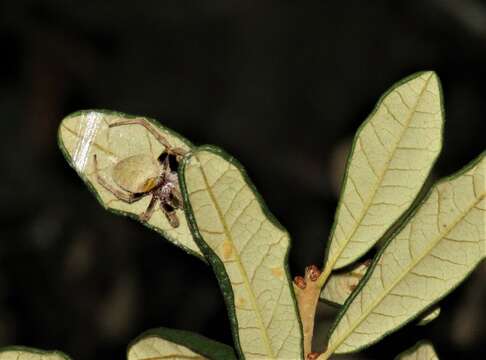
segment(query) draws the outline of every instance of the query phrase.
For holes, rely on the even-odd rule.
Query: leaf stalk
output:
[[[312,350],[312,341],[314,329],[314,324],[316,309],[321,289],[318,283],[318,280],[321,273],[317,266],[312,265],[307,267],[306,268],[304,277],[297,276],[294,281],[294,287],[303,329],[304,352],[305,358]]]

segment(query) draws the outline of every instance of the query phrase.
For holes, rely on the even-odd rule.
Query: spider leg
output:
[[[182,209],[183,207],[183,200],[181,192],[176,188],[175,187],[172,191],[171,204],[174,208],[178,209]]]
[[[170,170],[169,156],[166,156],[162,163],[164,173],[168,170]]]
[[[180,223],[178,217],[174,208],[168,204],[161,204],[161,209],[168,221],[171,226],[171,227],[175,228],[179,227]]]
[[[126,193],[114,187],[110,184],[99,174],[98,170],[98,166],[97,157],[94,153],[94,165],[96,177],[99,184],[108,191],[113,194],[116,198],[129,204],[130,204],[140,199],[143,195],[136,194],[130,193]]]
[[[188,151],[178,147],[174,148],[172,148],[170,152],[175,155],[178,161],[180,161],[182,157],[184,157],[188,152]]]
[[[140,220],[143,222],[148,222],[152,216],[155,210],[155,205],[157,204],[158,198],[154,195],[153,195],[149,204],[147,208],[144,212],[140,214]]]
[[[134,119],[132,120],[126,120],[113,123],[109,125],[110,128],[119,126],[130,125],[140,125],[144,127],[167,149],[167,151],[172,150],[172,147],[164,136],[159,133],[149,122],[143,119]]]
[[[166,138],[162,135],[147,121],[143,119],[134,119],[132,120],[125,120],[110,124],[109,128],[120,126],[129,125],[140,125],[146,128],[165,148],[168,153],[173,154],[180,160],[188,151],[178,147],[173,148],[169,143]]]

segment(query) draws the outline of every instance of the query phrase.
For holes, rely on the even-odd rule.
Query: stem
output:
[[[332,266],[327,265],[322,272],[315,266],[310,266],[305,269],[305,278],[297,277],[294,286],[303,328],[304,353],[304,357],[306,360],[308,355],[312,350],[312,343],[316,310],[322,287],[323,287],[332,271]],[[327,351],[320,355],[316,360],[327,360],[332,354]]]
[[[299,311],[303,329],[304,352],[305,358],[312,350],[312,341],[314,329],[314,323],[316,310],[321,288],[318,283],[318,279],[320,274],[320,270],[316,266],[312,265],[307,267],[306,266],[304,278],[300,277],[296,277],[294,284]]]
[[[327,349],[325,352],[320,355],[317,359],[318,360],[325,360],[329,359],[332,354],[332,352],[329,352]]]
[[[324,286],[332,271],[332,264],[330,264],[328,263],[322,272],[317,280],[317,285],[318,283],[319,288],[321,288]]]
[[[294,288],[298,305],[300,317],[303,329],[303,335],[304,351],[305,359],[312,352],[312,343],[316,310],[322,287],[323,287],[332,271],[332,265],[328,264],[322,272],[314,265],[306,267],[304,277],[297,276],[294,280]],[[321,360],[329,358],[331,354],[327,351],[319,357]]]

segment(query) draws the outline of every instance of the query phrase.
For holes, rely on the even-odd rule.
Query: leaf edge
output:
[[[288,279],[291,279],[288,261],[289,256],[292,245],[292,239],[289,233],[280,223],[271,212],[260,194],[251,180],[242,164],[235,158],[219,147],[212,145],[203,145],[196,148],[184,158],[179,169],[179,175],[181,190],[185,204],[188,204],[186,211],[189,227],[193,235],[193,237],[213,268],[225,301],[230,322],[233,338],[237,352],[241,359],[246,359],[240,344],[238,332],[238,324],[234,301],[234,295],[229,278],[222,262],[212,249],[206,244],[199,232],[191,204],[190,203],[184,175],[186,166],[191,156],[199,151],[207,151],[220,156],[238,169],[242,176],[246,184],[251,190],[255,196],[264,214],[272,224],[280,230],[288,235],[289,243],[284,259],[284,268]],[[301,335],[301,358],[304,358],[302,323],[299,314],[297,301],[293,287],[292,282],[288,281],[289,286],[292,299],[299,324],[299,331]]]
[[[18,345],[9,345],[4,347],[0,347],[0,355],[2,352],[11,351],[25,351],[34,354],[44,356],[54,355],[58,355],[66,360],[73,360],[70,356],[63,352],[59,350],[44,350],[36,348],[26,346]]]
[[[379,97],[372,110],[355,132],[350,150],[346,159],[345,169],[341,181],[340,190],[331,228],[329,234],[324,253],[323,266],[325,268],[327,264],[331,242],[337,225],[337,216],[342,203],[345,184],[347,180],[351,160],[355,147],[359,140],[359,136],[364,128],[371,120],[376,113],[386,97],[394,91],[398,87],[427,73],[429,73],[437,78],[439,93],[442,123],[440,134],[440,149],[432,162],[428,173],[422,185],[410,205],[385,231],[370,247],[357,258],[343,266],[337,267],[333,266],[332,271],[343,269],[351,265],[369,252],[373,246],[380,242],[386,243],[387,239],[393,235],[394,231],[389,231],[397,228],[401,222],[405,221],[414,209],[415,207],[420,205],[428,190],[430,177],[436,165],[442,151],[444,144],[445,111],[443,90],[440,78],[436,72],[432,70],[423,70],[411,74],[394,83]]]
[[[326,340],[327,345],[332,333],[335,329],[349,307],[350,304],[366,284],[377,265],[377,261],[381,256],[390,243],[395,237],[412,219],[421,207],[429,198],[432,194],[434,188],[440,184],[457,178],[471,169],[481,161],[486,155],[486,149],[464,166],[455,172],[436,181],[428,191],[426,195],[409,214],[405,220],[396,228],[393,234],[387,239],[374,257],[369,269],[361,280],[357,287],[347,299],[340,310],[333,324],[328,332]],[[474,267],[465,275],[464,279],[450,289],[423,310],[400,325],[384,333],[379,337],[368,343],[351,351],[346,352],[334,353],[335,354],[346,354],[355,353],[363,350],[377,343],[390,334],[399,330],[433,310],[435,306],[465,281],[486,258],[486,256],[479,260],[478,264]]]
[[[434,352],[438,358],[438,356],[436,350],[431,341],[427,339],[422,339],[424,340],[420,340],[417,342],[411,347],[403,351],[397,355],[394,359],[395,360],[400,360],[403,356],[408,355],[412,353],[420,347],[420,346],[425,345],[429,345],[433,348]]]
[[[147,337],[157,337],[185,347],[199,354],[207,357],[211,360],[237,360],[236,356],[232,347],[226,344],[208,338],[200,334],[184,330],[174,329],[163,327],[159,327],[144,331],[129,343],[126,350],[126,357],[128,360],[128,355],[131,348],[138,342]],[[215,347],[218,352],[212,354],[208,348]]]

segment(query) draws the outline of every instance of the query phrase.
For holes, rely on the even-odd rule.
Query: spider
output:
[[[94,163],[96,178],[100,185],[110,192],[118,199],[129,204],[137,201],[146,196],[151,195],[152,197],[146,210],[138,216],[143,223],[149,221],[156,209],[156,205],[160,202],[160,207],[172,228],[177,228],[180,223],[176,213],[176,209],[183,209],[183,203],[182,196],[180,191],[177,170],[180,161],[187,151],[183,149],[171,146],[165,138],[149,123],[143,119],[133,119],[110,124],[109,128],[127,125],[140,125],[146,128],[165,148],[161,155],[157,158],[147,154],[139,154],[130,156],[116,163],[112,171],[112,180],[120,189],[115,187],[107,181],[99,174],[96,153],[94,157]]]

